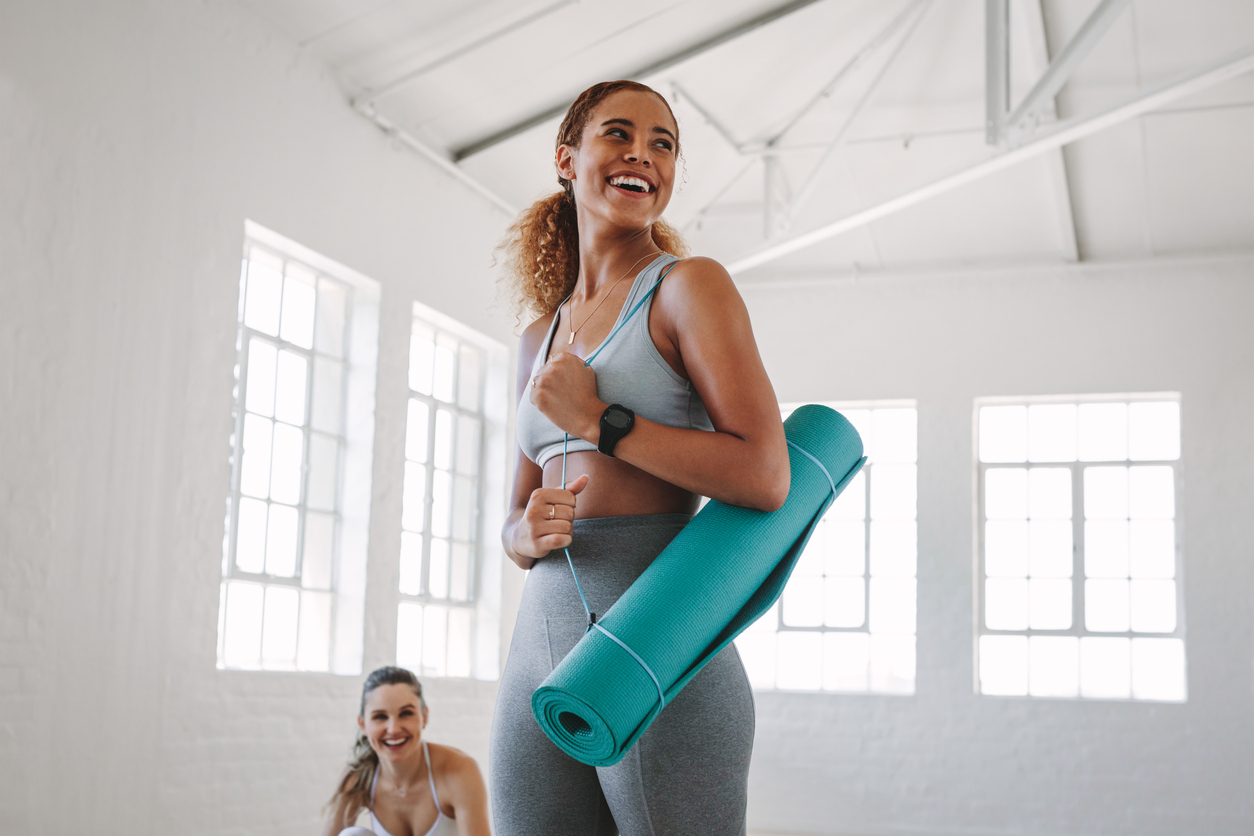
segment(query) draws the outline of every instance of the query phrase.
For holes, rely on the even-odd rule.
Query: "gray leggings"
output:
[[[608,769],[587,766],[562,753],[542,732],[531,713],[531,694],[583,635],[587,620],[563,552],[557,550],[535,564],[528,576],[496,705],[490,747],[490,782],[493,816],[498,836],[682,836],[744,836],[746,828],[747,781],[755,724],[753,694],[733,644],[717,655],[662,712],[621,761]],[[687,514],[666,514],[576,520],[571,553],[590,607],[601,617],[690,519]]]

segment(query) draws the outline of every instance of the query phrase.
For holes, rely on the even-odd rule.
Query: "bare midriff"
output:
[[[696,494],[664,481],[620,460],[592,451],[578,451],[567,454],[566,477],[568,483],[585,474],[589,477],[589,484],[576,498],[575,519],[584,519],[644,514],[695,513],[700,499]],[[546,462],[543,473],[543,486],[547,488],[561,487],[562,457],[558,455]]]

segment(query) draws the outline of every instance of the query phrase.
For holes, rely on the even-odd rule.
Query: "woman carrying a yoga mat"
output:
[[[490,836],[486,790],[475,759],[456,749],[423,740],[428,713],[420,683],[411,671],[396,667],[384,667],[371,672],[363,686],[356,744],[350,761],[329,804],[323,836]],[[371,828],[353,826],[359,815],[368,810]]]
[[[521,308],[539,316],[523,332],[519,358],[517,431],[519,448],[511,507],[501,536],[509,557],[529,573],[496,706],[491,739],[490,771],[493,814],[499,836],[743,835],[755,715],[750,687],[733,645],[716,656],[665,708],[626,756],[612,767],[593,768],[570,758],[549,741],[532,716],[531,694],[585,633],[588,620],[563,550],[568,546],[591,612],[603,614],[691,519],[702,496],[766,511],[783,505],[790,486],[789,460],[777,402],[759,355],[745,306],[726,270],[708,258],[688,258],[677,232],[660,219],[672,194],[680,148],[678,125],[665,99],[645,85],[620,80],[590,87],[573,102],[558,132],[555,161],[561,190],[522,213],[503,246],[507,270]],[[563,457],[569,481],[562,485]]]

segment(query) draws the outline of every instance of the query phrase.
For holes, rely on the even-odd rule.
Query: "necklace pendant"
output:
[[[569,336],[568,341],[568,345],[574,344],[573,343],[573,341],[575,337],[575,333],[576,332],[572,331]]]

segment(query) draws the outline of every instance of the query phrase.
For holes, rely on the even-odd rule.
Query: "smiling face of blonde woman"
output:
[[[395,762],[415,756],[420,748],[422,731],[426,724],[427,712],[414,688],[407,684],[384,684],[367,693],[363,714],[358,719],[359,726],[379,758]]]

